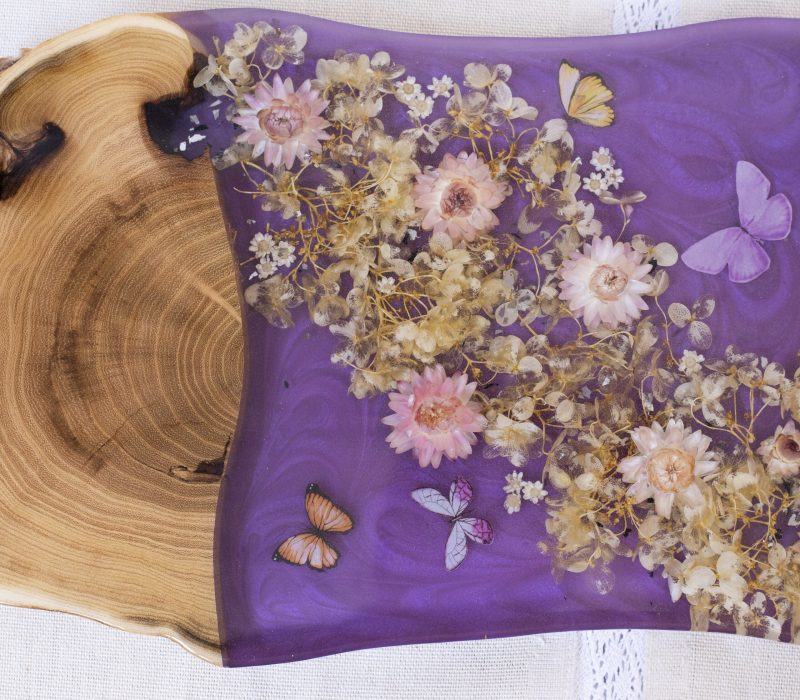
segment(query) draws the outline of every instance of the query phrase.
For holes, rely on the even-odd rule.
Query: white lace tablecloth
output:
[[[610,699],[651,698],[732,699],[800,697],[800,649],[789,645],[728,635],[618,630],[606,632],[560,633],[520,638],[368,650],[281,666],[231,670],[217,669],[197,660],[169,641],[127,634],[93,622],[61,614],[0,606],[0,699],[31,698],[348,698],[553,698]],[[632,32],[728,17],[800,15],[800,0],[486,0],[480,3],[453,0],[177,0],[0,0],[0,55],[12,55],[51,36],[111,14],[261,5],[383,28],[446,34],[558,36]]]

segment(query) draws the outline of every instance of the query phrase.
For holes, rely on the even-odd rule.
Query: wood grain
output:
[[[219,462],[234,427],[240,393],[242,343],[234,274],[210,167],[204,158],[192,164],[163,154],[149,140],[143,118],[143,103],[183,92],[193,55],[189,41],[178,26],[154,15],[113,18],[59,37],[29,52],[0,73],[0,123],[6,168],[19,156],[13,145],[35,143],[48,123],[63,131],[63,142],[30,167],[0,203],[0,530],[0,602],[72,612],[130,630],[169,636],[205,659],[220,662],[212,551],[218,484],[212,473],[193,480],[191,472]]]

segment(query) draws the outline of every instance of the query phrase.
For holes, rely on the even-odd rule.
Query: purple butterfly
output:
[[[682,255],[683,262],[691,269],[708,274],[718,274],[727,264],[729,279],[735,283],[746,283],[754,280],[770,268],[771,260],[760,242],[782,240],[788,237],[792,222],[792,207],[787,197],[783,193],[769,197],[770,183],[764,174],[752,162],[738,161],[736,171],[736,185],[739,204],[739,226],[726,228],[711,234],[689,247]]]
[[[489,522],[480,518],[462,517],[472,499],[473,491],[471,484],[459,475],[451,485],[448,498],[434,488],[422,488],[414,490],[411,495],[414,500],[428,510],[448,518],[451,524],[451,530],[446,544],[445,565],[448,570],[453,570],[463,562],[467,554],[467,538],[482,544],[490,544],[493,539],[493,531]]]

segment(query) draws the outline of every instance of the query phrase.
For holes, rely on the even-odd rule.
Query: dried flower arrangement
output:
[[[244,266],[252,281],[244,298],[274,326],[291,325],[293,308],[304,304],[315,323],[328,328],[340,343],[330,360],[350,370],[350,391],[360,399],[388,393],[387,441],[399,453],[410,452],[422,468],[469,456],[480,442],[486,458],[502,457],[513,465],[505,480],[505,507],[510,516],[528,502],[546,511],[548,538],[539,549],[551,556],[554,574],[588,571],[603,595],[614,587],[610,561],[624,556],[665,577],[673,598],[689,600],[694,629],[733,624],[738,632],[796,639],[800,612],[800,545],[782,531],[797,524],[800,447],[800,374],[790,377],[771,360],[729,347],[722,358],[709,359],[713,297],[661,304],[680,254],[673,246],[631,232],[634,208],[645,200],[643,192],[620,190],[625,178],[609,148],[597,146],[588,165],[575,157],[569,119],[601,130],[614,122],[613,93],[596,74],[583,76],[565,60],[557,78],[566,115],[540,120],[537,109],[511,91],[511,66],[469,63],[460,82],[446,75],[418,81],[387,55],[342,53],[317,61],[315,74],[297,86],[279,73],[284,64],[303,65],[307,35],[301,28],[238,24],[232,39],[219,44],[194,84],[229,102],[230,120],[240,128],[236,141],[215,159],[218,167],[240,167],[251,186],[242,192],[285,221],[253,236]],[[683,263],[703,275],[727,270],[732,283],[748,283],[770,266],[759,240],[781,240],[791,232],[792,208],[783,194],[769,197],[770,181],[754,164],[737,164],[740,226],[717,232],[682,253]],[[473,492],[460,476],[448,498],[432,489],[414,499],[455,521],[465,557],[467,540],[490,542],[491,526],[485,521],[471,533],[460,517]],[[595,217],[597,207],[610,207],[619,224],[609,233]],[[544,458],[544,468],[534,481],[524,479],[531,459]],[[386,128],[401,116],[407,124],[401,129]]]

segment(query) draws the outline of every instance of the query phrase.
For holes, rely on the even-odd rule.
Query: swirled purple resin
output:
[[[504,512],[502,490],[509,463],[476,455],[456,463],[444,459],[440,470],[421,470],[410,455],[395,455],[385,442],[386,397],[358,400],[348,394],[348,370],[330,363],[336,340],[297,308],[294,327],[280,331],[244,304],[246,351],[244,394],[221,493],[216,538],[216,569],[225,663],[236,666],[296,660],[358,648],[594,628],[689,629],[688,605],[672,602],[661,573],[651,576],[636,562],[619,559],[612,566],[616,584],[608,595],[599,594],[607,582],[589,574],[552,577],[549,557],[537,551],[537,542],[545,538],[546,507],[530,507],[510,518]],[[213,36],[228,38],[235,23],[263,20],[283,26],[299,23],[308,33],[305,64],[282,69],[287,76],[312,77],[315,61],[340,49],[371,54],[384,49],[422,82],[435,75],[461,76],[465,63],[478,60],[512,65],[514,90],[546,115],[561,116],[557,77],[562,58],[601,74],[615,92],[616,124],[603,130],[573,124],[578,156],[588,163],[592,148],[607,145],[624,165],[626,183],[649,194],[635,212],[635,230],[684,250],[702,236],[737,222],[734,164],[744,159],[767,171],[774,191],[785,193],[797,210],[800,164],[800,22],[785,20],[732,21],[633,36],[558,40],[447,38],[391,33],[266,10],[227,10],[173,15],[173,19],[210,47]],[[691,300],[710,292],[719,302],[709,322],[716,339],[707,356],[720,356],[728,344],[769,356],[794,372],[800,339],[797,286],[800,234],[794,230],[787,240],[764,243],[772,262],[768,271],[751,284],[733,285],[726,275],[697,274],[679,262],[670,272],[673,283],[662,303]],[[288,536],[308,528],[302,499],[307,486],[312,481],[353,517],[353,530],[329,537],[341,556],[335,568],[322,573],[272,560],[277,545]],[[495,539],[487,546],[473,545],[464,563],[450,572],[443,565],[448,519],[429,514],[409,497],[414,488],[433,487],[444,491],[461,474],[474,488],[470,509],[491,523]],[[233,189],[242,182],[238,168],[218,174],[219,190],[237,258],[248,259],[248,241],[272,216]],[[222,146],[234,134],[229,125],[212,129],[208,140]],[[505,207],[500,222],[512,228],[518,209]],[[530,478],[542,471],[539,462],[525,466]]]

